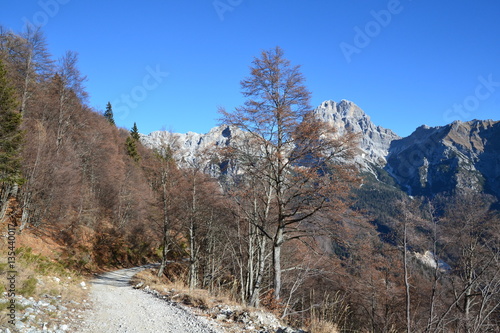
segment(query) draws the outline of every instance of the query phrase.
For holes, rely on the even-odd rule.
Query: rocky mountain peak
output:
[[[213,147],[223,147],[229,145],[234,134],[240,130],[233,128],[226,125],[222,125],[212,128],[207,134],[201,134],[193,132],[183,133],[173,133],[165,131],[156,131],[149,134],[141,136],[141,142],[147,147],[154,149],[161,149],[168,146],[175,152],[174,156],[179,164],[183,166],[188,166],[203,165],[205,168],[206,160],[211,158],[204,153]]]
[[[339,135],[349,132],[359,133],[359,154],[355,159],[362,170],[370,172],[377,177],[382,168],[403,188],[409,193],[415,195],[432,195],[443,192],[450,192],[458,188],[468,188],[491,193],[500,198],[500,121],[486,120],[474,120],[466,122],[457,121],[445,126],[432,127],[425,125],[418,127],[410,136],[402,138],[390,130],[374,124],[366,113],[353,102],[345,100],[337,102],[329,100],[320,104],[313,112],[317,118],[331,125]],[[175,157],[181,166],[201,166],[207,172],[215,176],[225,172],[238,172],[237,164],[230,167],[215,156],[206,156],[211,147],[225,147],[245,137],[245,133],[239,129],[226,126],[218,126],[205,134],[191,133],[181,134],[158,131],[141,137],[142,142],[147,146],[153,148],[160,148],[166,145],[170,146],[176,153]],[[220,165],[216,165],[212,161],[219,161]]]
[[[341,134],[346,131],[360,132],[370,127],[371,122],[370,118],[364,111],[351,101],[343,100],[339,103],[329,100],[324,102],[318,107],[314,111],[318,118],[334,126],[339,132]]]
[[[373,124],[368,115],[354,103],[343,99],[338,103],[328,99],[313,111],[317,118],[331,125],[339,135],[349,132],[360,133],[360,140],[359,145],[360,153],[357,159],[362,169],[370,170],[370,163],[380,167],[385,165],[389,147],[392,141],[401,138],[391,130]],[[200,152],[211,146],[228,146],[238,130],[224,125],[212,128],[209,133],[201,134],[190,132],[183,134],[160,131],[153,132],[148,135],[143,135],[141,139],[144,144],[151,148],[158,148],[167,145],[174,149],[177,153],[176,158],[181,165],[195,163]]]
[[[409,193],[419,195],[431,195],[442,192],[450,192],[458,188],[467,188],[492,193],[500,197],[500,121],[485,120],[487,121],[474,120],[465,122],[456,121],[448,125],[435,127],[421,126],[414,131],[410,136],[399,140],[394,140],[390,146],[386,170],[390,172],[400,185],[407,189]]]
[[[401,138],[391,130],[373,124],[370,118],[361,108],[351,101],[341,100],[339,103],[329,100],[324,102],[313,111],[317,118],[328,123],[336,130],[339,135],[349,132],[360,133],[360,145],[361,153],[359,162],[363,166],[368,162],[381,166],[386,164],[385,156],[387,156],[389,147],[392,141]]]
[[[487,120],[483,121],[474,119],[474,120],[466,122],[456,121],[448,126],[447,133],[444,138],[444,142],[449,145],[455,145],[458,149],[467,151],[475,155],[482,153],[484,150],[489,138],[485,137],[484,133],[487,133],[499,123],[492,120]]]

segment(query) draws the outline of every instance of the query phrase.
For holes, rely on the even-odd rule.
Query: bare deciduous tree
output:
[[[162,276],[166,267],[168,256],[172,246],[173,241],[172,237],[173,227],[172,205],[173,203],[174,191],[178,186],[179,178],[180,174],[175,164],[170,147],[166,147],[156,153],[160,164],[157,166],[155,188],[159,196],[162,209],[162,259],[160,267],[158,271],[158,276]]]
[[[292,66],[280,47],[267,51],[263,51],[260,58],[255,58],[251,70],[251,76],[241,82],[242,92],[247,99],[244,105],[231,112],[221,109],[223,123],[242,129],[245,133],[244,145],[251,145],[250,149],[233,146],[233,155],[241,164],[243,170],[252,170],[255,176],[265,180],[271,192],[272,202],[272,223],[260,230],[272,241],[273,275],[274,297],[280,299],[282,280],[281,248],[287,240],[298,238],[309,235],[314,225],[311,218],[318,212],[342,203],[337,196],[347,196],[351,182],[355,176],[355,169],[347,163],[352,156],[355,139],[354,135],[335,136],[334,130],[313,117],[309,106],[310,94],[304,84],[305,79],[297,66]],[[341,167],[339,161],[345,162]]]
[[[498,318],[494,318],[500,308],[500,268],[499,264],[500,252],[500,238],[498,215],[491,210],[492,199],[484,195],[470,191],[462,191],[455,196],[448,208],[443,220],[447,236],[446,241],[452,245],[449,249],[454,260],[453,267],[453,274],[450,278],[451,287],[449,299],[445,308],[441,313],[434,327],[436,331],[451,328],[459,332],[483,332],[498,326]]]

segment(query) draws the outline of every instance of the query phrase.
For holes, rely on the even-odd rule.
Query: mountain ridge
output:
[[[392,142],[389,155],[387,157],[388,162],[386,169],[409,194],[424,195],[432,195],[444,192],[450,192],[456,189],[470,188],[479,191],[486,191],[500,198],[500,156],[500,121],[486,120],[474,120],[465,122],[457,121],[447,125],[435,127],[421,126],[407,137]]]
[[[332,100],[326,100],[312,111],[316,117],[332,126],[338,135],[349,132],[360,133],[359,152],[355,159],[361,170],[375,175],[384,169],[401,188],[411,195],[433,195],[462,188],[469,188],[490,193],[500,198],[500,121],[488,120],[455,121],[448,125],[432,127],[425,125],[418,126],[409,136],[401,137],[391,130],[374,124],[366,113],[353,102],[344,99],[337,103]],[[177,153],[175,158],[182,167],[194,164],[203,164],[206,171],[215,176],[223,172],[221,165],[215,166],[205,157],[201,157],[201,152],[211,147],[229,146],[236,133],[244,131],[224,125],[213,127],[206,135],[190,132],[183,134],[160,131],[153,132],[148,135],[141,135],[141,140],[148,148],[160,148],[165,145],[172,146]]]

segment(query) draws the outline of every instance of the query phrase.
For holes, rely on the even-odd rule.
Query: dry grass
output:
[[[58,296],[63,300],[72,300],[79,302],[86,298],[88,291],[82,288],[80,283],[86,279],[67,269],[55,259],[39,253],[38,247],[42,248],[42,253],[48,253],[48,249],[55,245],[47,242],[41,245],[40,241],[32,237],[32,241],[28,241],[30,236],[26,235],[22,237],[24,244],[28,243],[37,245],[36,251],[29,247],[19,247],[19,243],[16,242],[15,268],[16,274],[15,284],[16,288],[16,294],[28,297],[40,298],[45,295]],[[6,239],[0,239],[0,292],[6,291],[7,282],[6,275],[9,270],[7,263],[7,243]]]
[[[48,257],[53,257],[57,254],[62,253],[64,248],[60,244],[56,243],[53,239],[47,235],[40,232],[36,233],[37,230],[26,229],[20,234],[16,235],[16,246],[19,248],[29,248],[36,249],[36,253],[43,256]]]
[[[70,299],[68,300],[80,301],[84,299],[88,291],[83,289],[80,284],[85,279],[77,275],[73,272],[64,268],[63,266],[47,257],[38,254],[34,254],[30,248],[21,248],[17,250],[16,267],[17,274],[16,279],[17,293],[26,297],[32,296],[36,298],[47,294],[53,296],[61,296],[62,300]]]
[[[38,295],[60,296],[61,299],[65,301],[68,300],[72,300],[79,303],[88,298],[89,293],[88,289],[84,289],[80,284],[82,280],[74,277],[61,278],[60,281],[57,281],[56,277],[49,276],[51,277],[45,276],[47,277],[40,277],[38,280]]]
[[[158,277],[156,269],[149,269],[137,273],[131,280],[131,284],[143,288],[148,287],[173,300],[189,306],[204,309],[212,308],[218,305],[224,304],[237,306],[239,304],[230,298],[224,295],[211,295],[207,290],[201,289],[190,289],[183,281],[182,276],[174,276],[167,274],[170,278],[164,277]]]
[[[166,296],[170,299],[188,306],[198,308],[204,310],[217,308],[218,306],[227,305],[241,308],[235,314],[246,312],[249,313],[258,310],[251,308],[242,306],[231,297],[223,295],[211,295],[207,290],[197,289],[190,289],[183,281],[186,276],[178,275],[173,276],[171,272],[167,272],[168,279],[166,276],[158,277],[156,269],[149,269],[137,273],[131,280],[132,285],[142,288],[147,288],[158,291],[161,295]],[[338,326],[330,321],[314,318],[303,328],[312,333],[336,333],[340,332]],[[272,313],[282,311],[279,307],[273,308],[273,304],[265,304],[272,309],[269,311]],[[270,301],[272,297],[268,297]],[[266,301],[266,296],[263,300]]]
[[[63,248],[48,236],[43,234],[36,234],[31,230],[27,229],[21,234],[15,233],[15,256],[10,252],[7,236],[7,223],[10,219],[0,222],[0,293],[2,301],[10,300],[2,294],[11,287],[7,277],[9,271],[15,271],[15,294],[27,297],[33,297],[34,301],[44,300],[53,305],[63,304],[71,315],[70,311],[81,307],[88,294],[88,290],[83,289],[80,284],[85,278],[68,269],[58,261]],[[0,327],[10,327],[7,307],[9,303],[0,303]],[[50,312],[38,314],[39,319],[48,322],[57,322],[58,318],[54,317],[56,313]],[[24,313],[25,307],[16,301],[15,306],[19,316]],[[13,268],[8,264],[8,260],[14,263]]]
[[[40,254],[36,253],[29,248],[17,248],[15,259],[15,289],[16,295],[21,295],[27,298],[32,296],[35,301],[42,300],[46,301],[53,305],[59,304],[63,304],[69,311],[83,307],[83,300],[87,299],[89,291],[83,288],[80,284],[84,278],[65,268],[55,260]],[[1,238],[0,243],[0,292],[6,291],[8,282],[6,275],[9,270],[7,263],[7,256],[5,240]],[[8,310],[5,302],[0,305],[0,327],[10,327],[9,323]],[[56,322],[60,319],[54,317],[55,313],[48,312],[37,315],[46,322]],[[24,307],[18,302],[16,302],[16,308],[19,316],[24,313]]]
[[[340,332],[336,324],[326,321],[316,319],[312,319],[310,323],[307,328],[308,331],[312,333],[336,333]]]

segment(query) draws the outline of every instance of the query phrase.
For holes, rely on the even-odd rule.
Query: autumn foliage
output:
[[[361,174],[354,160],[359,136],[352,134],[339,135],[335,130],[312,116],[309,93],[299,66],[293,66],[280,47],[262,52],[252,63],[249,76],[240,82],[245,103],[234,110],[221,109],[222,123],[238,129],[227,147],[200,152],[197,161],[182,164],[176,159],[175,142],[168,143],[154,151],[141,145],[137,124],[132,131],[115,126],[111,104],[105,105],[106,111],[92,109],[88,104],[84,85],[86,77],[79,71],[77,53],[69,52],[56,62],[49,54],[43,34],[38,28],[18,34],[0,29],[0,176],[2,212],[12,200],[19,231],[48,235],[64,249],[57,260],[84,273],[111,266],[138,265],[147,262],[161,262],[158,275],[185,282],[190,289],[203,288],[216,295],[226,295],[246,305],[266,307],[285,320],[318,331],[328,330],[368,332],[492,332],[499,329],[500,259],[499,219],[490,197],[465,191],[442,198],[409,198],[396,187],[383,191]],[[225,162],[236,171],[208,175],[206,165],[198,161]]]

